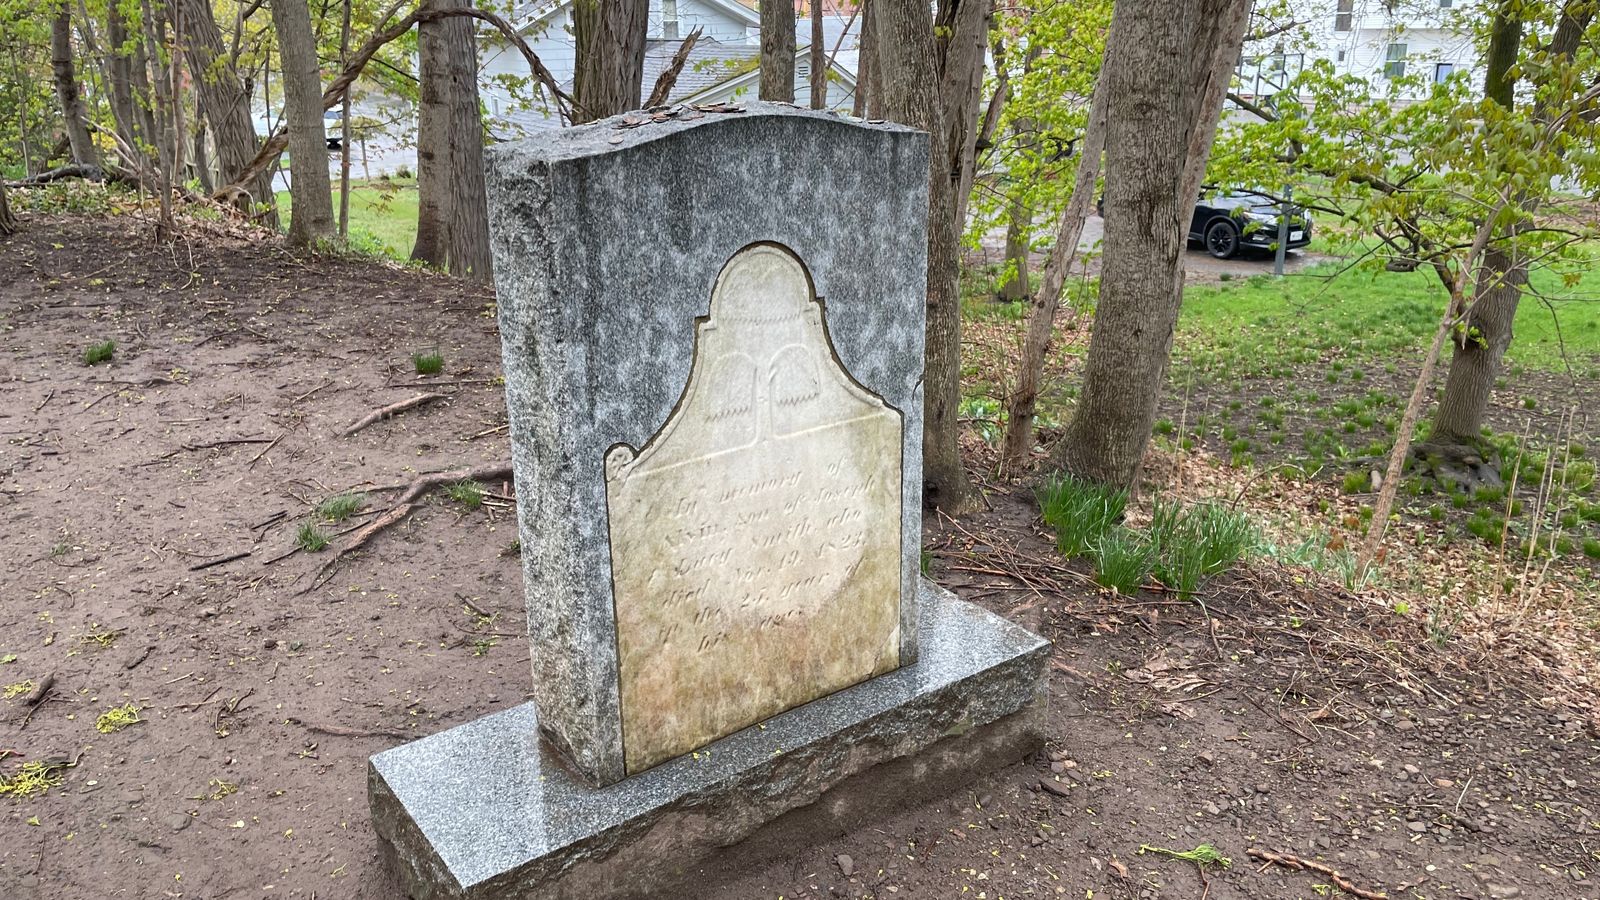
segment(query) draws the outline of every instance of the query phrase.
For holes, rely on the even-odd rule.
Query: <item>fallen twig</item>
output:
[[[190,571],[198,571],[221,565],[248,557],[252,555],[252,551],[243,551],[226,556],[202,562],[194,565],[190,567]]]
[[[56,676],[53,672],[42,677],[38,684],[23,698],[23,705],[29,707],[35,706],[40,703],[55,684]]]
[[[37,405],[33,408],[35,413],[39,412],[55,395],[55,389],[51,389],[44,399]]]
[[[1276,853],[1255,848],[1251,848],[1246,851],[1248,856],[1261,860],[1268,865],[1275,864],[1294,870],[1309,870],[1325,875],[1341,890],[1364,900],[1388,900],[1385,893],[1368,891],[1358,887],[1334,869],[1316,861],[1305,860],[1288,853]]]
[[[269,444],[252,457],[247,467],[251,467],[257,462],[278,443],[287,432],[282,432],[276,437]]]
[[[374,410],[350,426],[341,433],[341,437],[349,437],[377,422],[403,412],[444,398],[445,394],[433,393],[422,393],[409,398]]]

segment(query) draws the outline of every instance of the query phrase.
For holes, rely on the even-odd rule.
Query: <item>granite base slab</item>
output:
[[[841,791],[893,797],[894,791],[862,789],[875,772],[904,787],[936,785],[1014,761],[1040,743],[1043,676],[1048,641],[924,581],[919,592],[921,655],[914,664],[824,697],[608,787],[593,789],[572,775],[538,740],[536,709],[528,703],[378,754],[369,760],[369,798],[374,828],[402,886],[414,900],[448,898],[551,900],[643,896],[696,870],[721,849],[772,827],[782,817],[823,822],[828,812],[878,805],[835,795]]]

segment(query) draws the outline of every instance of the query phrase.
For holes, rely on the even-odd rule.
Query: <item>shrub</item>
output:
[[[1039,490],[1038,499],[1044,521],[1056,532],[1058,549],[1069,558],[1083,555],[1098,545],[1100,541],[1122,517],[1127,501],[1127,491],[1074,478],[1069,475],[1051,481]]]
[[[1155,575],[1165,585],[1184,595],[1192,594],[1204,578],[1221,572],[1243,556],[1257,541],[1255,530],[1243,515],[1218,503],[1204,502],[1187,508],[1157,498],[1153,505],[1150,540]]]

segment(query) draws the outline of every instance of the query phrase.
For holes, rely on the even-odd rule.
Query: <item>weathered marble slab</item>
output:
[[[693,366],[679,406],[641,452],[623,444],[610,450],[606,472],[617,634],[622,730],[628,774],[636,773],[773,715],[899,666],[901,415],[852,381],[833,356],[821,312],[802,262],[783,247],[759,244],[738,251],[723,269],[712,292],[709,317],[698,328]]]
[[[933,780],[957,779],[1012,761],[1038,745],[1042,720],[1025,714],[1041,702],[1049,643],[1014,624],[924,582],[920,601],[921,654],[915,663],[796,708],[612,786],[595,788],[580,782],[536,737],[537,713],[530,703],[376,754],[369,763],[369,794],[374,825],[408,893],[418,900],[440,898],[582,900],[647,893],[662,882],[691,871],[707,854],[741,839],[782,814],[816,802],[843,782],[894,762]],[[938,749],[965,740],[990,748],[984,756],[948,759]],[[983,741],[990,729],[999,730],[998,741]]]
[[[546,737],[593,784],[611,784],[677,748],[866,673],[916,660],[915,586],[919,565],[927,136],[898,126],[865,124],[779,105],[751,103],[745,113],[712,113],[620,130],[615,119],[490,148],[488,179],[491,228],[529,621],[535,698]],[[613,571],[615,520],[608,514],[606,458],[618,446],[640,449],[639,463],[684,396],[695,361],[696,322],[708,316],[715,279],[736,253],[757,243],[785,247],[807,270],[836,367],[818,371],[819,384],[838,383],[837,372],[900,419],[898,450],[882,453],[872,472],[836,471],[840,486],[873,495],[857,512],[882,519],[876,491],[889,488],[897,501],[898,535],[880,530],[877,537],[894,542],[899,598],[874,593],[857,623],[871,626],[865,640],[852,643],[834,671],[812,655],[843,622],[816,622],[817,638],[798,647],[805,659],[766,659],[760,701],[712,708],[700,721],[655,723],[659,733],[636,763],[626,756],[621,646],[615,585],[635,586],[639,573]],[[649,675],[639,668],[636,711],[693,688],[686,683],[646,685]],[[795,664],[807,669],[805,688],[784,696],[771,669]],[[727,659],[751,662],[770,649],[759,642],[729,642]],[[881,559],[865,552],[854,579],[881,579]],[[804,461],[809,481],[820,461],[826,479],[828,435]],[[882,618],[884,602],[899,603],[893,654]],[[639,647],[661,638],[659,623],[640,622]],[[731,616],[743,595],[726,591],[715,604]],[[764,386],[772,397],[799,384],[782,379]],[[890,441],[881,415],[877,434],[851,440]],[[699,623],[699,639],[722,633]],[[725,697],[730,686],[718,681],[710,690]],[[833,555],[849,567],[850,547]],[[811,599],[835,588],[814,584]],[[748,678],[749,669],[719,676]]]

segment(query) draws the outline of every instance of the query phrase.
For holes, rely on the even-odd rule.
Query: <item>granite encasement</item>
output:
[[[532,657],[533,703],[373,756],[369,784],[375,827],[412,897],[600,897],[646,888],[820,797],[887,787],[891,796],[978,775],[1036,747],[1047,642],[919,578],[927,135],[773,103],[743,109],[638,113],[490,149],[487,181]]]

